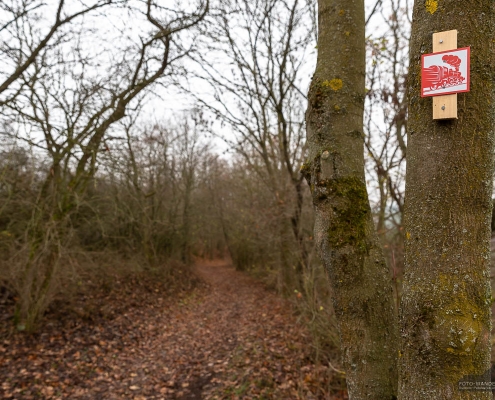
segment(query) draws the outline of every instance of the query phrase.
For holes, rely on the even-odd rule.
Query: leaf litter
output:
[[[327,366],[313,362],[311,355],[311,338],[306,328],[299,323],[290,302],[267,290],[261,283],[220,261],[210,261],[197,264],[194,272],[203,281],[192,290],[168,293],[167,287],[161,282],[134,283],[117,293],[100,299],[99,307],[94,307],[91,316],[74,315],[50,320],[37,335],[18,334],[6,336],[6,329],[0,329],[0,399],[129,399],[138,400],[159,399],[168,400],[225,399],[348,399],[341,379]]]

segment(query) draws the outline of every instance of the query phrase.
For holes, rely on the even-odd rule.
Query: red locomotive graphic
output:
[[[421,97],[440,96],[470,91],[470,47],[463,48],[429,54],[423,54],[421,60]]]
[[[428,87],[433,90],[462,84],[466,78],[462,76],[459,70],[461,63],[461,59],[454,55],[446,55],[442,57],[442,62],[449,64],[453,69],[445,66],[433,65],[423,70],[423,83],[424,87]]]

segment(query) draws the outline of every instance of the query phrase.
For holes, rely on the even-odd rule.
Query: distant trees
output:
[[[95,276],[117,273],[128,265],[137,264],[136,269],[173,277],[178,273],[169,269],[170,261],[190,260],[191,255],[206,256],[210,255],[223,256],[225,249],[222,234],[214,212],[209,214],[202,210],[211,203],[207,197],[204,181],[217,179],[209,176],[209,167],[216,159],[200,136],[202,125],[197,116],[184,114],[177,119],[143,126],[127,117],[117,125],[115,132],[124,134],[106,143],[107,149],[99,155],[98,170],[88,183],[86,191],[77,196],[75,207],[66,215],[64,235],[60,248],[59,267],[44,300],[47,307],[60,290],[87,277],[88,264],[97,264],[92,268]],[[26,238],[44,181],[45,174],[49,172],[50,165],[47,160],[12,145],[10,151],[4,144],[0,166],[0,250],[3,256],[0,262],[0,285],[5,284],[24,301],[33,300],[33,286],[25,290],[24,269]],[[38,268],[32,274],[42,274],[46,269]]]
[[[407,143],[406,133],[407,123],[407,105],[406,88],[408,72],[408,57],[411,21],[411,13],[412,0],[394,0],[384,1],[378,0],[371,9],[366,22],[369,33],[366,39],[366,90],[364,120],[365,167],[370,201],[376,224],[377,232],[383,245],[387,262],[392,270],[397,300],[397,305],[400,294],[400,284],[403,272],[403,217]]]
[[[142,123],[129,116],[120,121],[98,156],[96,173],[88,182],[85,192],[78,195],[75,206],[66,217],[65,240],[60,249],[60,266],[45,299],[47,307],[61,288],[87,278],[88,262],[95,277],[107,273],[112,274],[134,263],[140,270],[174,275],[168,266],[174,260],[189,262],[194,257],[222,257],[231,255],[239,269],[260,273],[275,285],[278,274],[279,253],[277,249],[279,220],[273,212],[272,193],[244,158],[238,156],[230,160],[222,159],[212,151],[204,136],[205,122],[198,113],[176,115],[173,119],[152,123]],[[50,169],[50,160],[22,147],[15,143],[3,143],[0,164],[0,249],[4,257],[0,262],[0,285],[5,284],[19,296],[32,296],[30,291],[23,292],[24,281],[22,276],[26,237],[44,180]]]
[[[213,94],[210,98],[196,93],[199,103],[213,114],[228,133],[222,136],[234,150],[243,157],[250,169],[271,191],[272,214],[277,224],[277,247],[279,251],[279,287],[284,290],[301,286],[303,272],[308,263],[311,246],[307,246],[311,231],[304,227],[302,216],[306,190],[299,170],[304,154],[304,121],[305,97],[303,85],[307,58],[314,35],[313,26],[309,23],[314,3],[297,0],[286,1],[280,0],[235,1],[221,0],[212,7],[212,19],[203,38],[202,51],[195,56],[197,63],[196,82],[207,82]]]
[[[181,115],[181,120],[164,122],[142,127],[131,122],[124,125],[125,136],[101,156],[101,182],[111,190],[102,193],[112,206],[108,211],[113,214],[113,222],[108,225],[107,237],[126,237],[130,248],[140,252],[145,256],[149,268],[154,269],[158,268],[165,258],[173,256],[189,264],[193,244],[196,237],[192,227],[194,214],[191,210],[194,202],[193,192],[197,187],[203,157],[210,158],[210,151],[207,144],[200,139],[201,124],[196,115]]]
[[[364,128],[365,135],[366,163],[367,170],[370,177],[369,184],[376,210],[377,220],[377,232],[383,238],[387,237],[387,244],[391,238],[389,233],[397,232],[401,228],[404,198],[403,198],[405,175],[407,111],[406,86],[408,67],[408,56],[410,32],[409,0],[393,0],[385,2],[377,1],[376,14],[368,21],[369,26],[379,24],[380,28],[371,32],[366,41],[366,88]]]

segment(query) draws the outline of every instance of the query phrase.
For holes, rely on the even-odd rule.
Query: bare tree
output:
[[[367,57],[368,61],[367,76],[367,89],[365,113],[365,144],[368,155],[368,165],[377,179],[372,180],[372,190],[377,192],[377,207],[378,211],[377,230],[380,235],[384,235],[387,230],[386,222],[393,226],[400,226],[402,221],[406,147],[406,142],[405,138],[407,109],[405,92],[407,73],[407,63],[406,59],[408,48],[410,27],[408,23],[408,0],[390,0],[381,4],[375,17],[374,23],[382,22],[383,30],[377,34],[371,35],[367,40]]]
[[[185,263],[189,263],[197,235],[195,222],[198,215],[196,211],[196,190],[198,186],[197,178],[204,158],[209,159],[210,153],[208,146],[200,138],[202,123],[199,114],[181,114],[180,121],[171,120],[144,126],[135,123],[133,119],[127,117],[123,126],[126,138],[115,138],[114,144],[109,144],[109,150],[101,156],[101,180],[107,182],[114,189],[105,194],[105,202],[111,203],[114,216],[105,217],[108,231],[105,236],[125,237],[133,252],[143,254],[149,267],[153,270],[163,263],[164,259],[172,257],[179,258]]]
[[[304,187],[299,168],[304,152],[304,119],[305,97],[301,89],[307,55],[312,38],[311,26],[305,23],[311,17],[312,5],[299,0],[281,0],[229,1],[219,2],[203,46],[204,50],[196,58],[199,68],[196,77],[209,84],[214,94],[211,98],[198,97],[199,102],[214,115],[233,136],[226,133],[223,137],[247,162],[271,190],[274,207],[280,222],[281,286],[294,285],[291,269],[293,262],[290,258],[291,248],[296,249],[295,256],[299,278],[308,258],[308,252],[301,221]],[[261,164],[255,163],[254,158],[261,160]]]
[[[31,226],[27,233],[26,244],[27,258],[20,274],[20,290],[30,294],[22,297],[30,299],[19,306],[19,319],[21,328],[32,329],[46,306],[51,283],[58,267],[60,250],[69,239],[66,222],[71,211],[77,207],[78,200],[96,171],[98,154],[104,145],[104,139],[114,125],[136,106],[150,88],[161,80],[176,62],[188,54],[183,35],[203,20],[208,10],[208,2],[199,1],[193,11],[188,11],[188,5],[176,10],[164,7],[157,2],[147,0],[126,3],[107,10],[107,16],[97,16],[101,18],[121,17],[114,31],[96,34],[83,24],[69,24],[75,17],[63,23],[55,22],[56,29],[49,37],[50,45],[37,46],[25,62],[19,61],[21,67],[6,78],[6,87],[18,82],[15,100],[3,102],[3,117],[16,128],[15,136],[38,148],[49,156],[51,165],[34,208]],[[26,34],[35,32],[28,14],[5,29],[14,29],[20,46],[24,43]],[[125,23],[124,15],[135,21],[140,21],[142,28],[133,32]],[[63,20],[63,0],[57,12],[56,21]],[[29,43],[36,39],[27,37]]]
[[[90,5],[63,0],[59,0],[51,4],[38,0],[21,1],[17,0],[8,0],[0,4],[0,8],[3,12],[0,21],[0,55],[4,57],[0,74],[0,107],[10,101],[21,91],[25,81],[24,73],[30,71],[40,55],[49,47],[54,45],[58,35],[63,28],[88,14],[94,13],[110,6],[121,6],[126,4],[128,0],[99,0]],[[45,27],[39,24],[39,19],[43,13],[49,13],[53,8],[52,20],[47,21]]]
[[[400,294],[400,280],[403,269],[403,228],[402,223],[404,200],[406,149],[407,106],[405,95],[408,69],[408,49],[410,34],[410,0],[377,1],[367,21],[370,33],[367,38],[367,63],[364,131],[365,137],[367,184],[370,192],[370,200],[376,223],[378,233],[381,239],[389,265],[393,272],[397,299]]]

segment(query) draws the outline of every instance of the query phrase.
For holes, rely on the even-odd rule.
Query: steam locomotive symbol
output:
[[[441,58],[444,63],[448,64],[453,68],[437,65],[433,65],[423,70],[424,87],[428,87],[432,90],[454,86],[462,84],[466,78],[462,76],[459,70],[461,63],[461,59],[454,55],[446,55]]]

